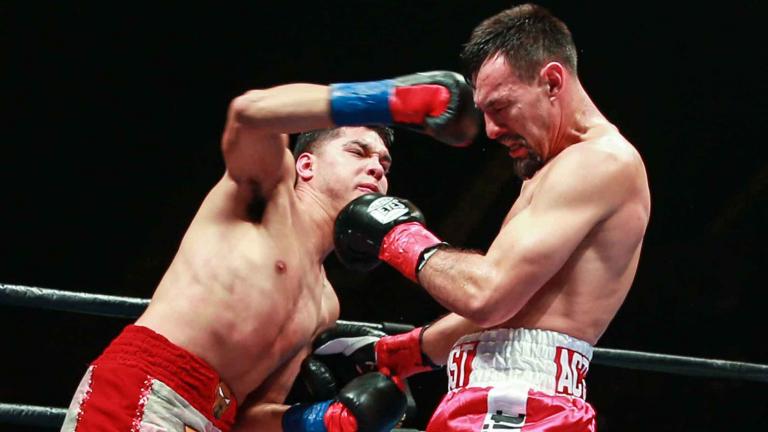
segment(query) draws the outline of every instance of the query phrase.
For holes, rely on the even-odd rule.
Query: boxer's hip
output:
[[[558,332],[534,329],[495,329],[465,336],[455,343],[447,362],[449,391],[435,412],[428,427],[427,431],[474,431],[504,429],[531,431],[549,430],[547,431],[594,430],[594,409],[584,401],[586,390],[585,378],[594,349],[586,342]]]
[[[159,427],[188,427],[198,431],[228,430],[234,421],[237,404],[231,392],[213,368],[197,356],[175,345],[164,337],[145,327],[129,325],[123,331],[90,366],[78,389],[67,416],[73,430],[129,430],[153,430]]]
[[[482,387],[495,386],[505,383],[514,383],[528,386],[532,389],[547,394],[560,394],[584,399],[586,395],[586,386],[585,379],[594,350],[589,343],[558,332],[536,329],[495,329],[464,336],[455,343],[448,357],[447,367],[449,390],[455,390],[468,387]]]
[[[530,432],[572,432],[579,431],[592,432],[596,430],[594,410],[590,404],[579,398],[561,395],[551,395],[529,389],[522,383],[509,383],[493,387],[468,387],[448,392],[435,411],[426,429],[427,432],[481,432],[499,430]]]

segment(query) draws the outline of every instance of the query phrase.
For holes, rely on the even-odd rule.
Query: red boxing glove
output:
[[[410,222],[395,226],[383,238],[379,252],[379,259],[387,263],[414,282],[418,283],[417,275],[431,255],[426,254],[444,243],[419,222]]]
[[[358,432],[358,426],[355,417],[348,408],[344,406],[341,402],[336,401],[329,405],[328,408],[323,417],[323,422],[327,432]]]
[[[448,107],[451,97],[450,91],[443,86],[431,84],[426,84],[407,87],[396,87],[390,97],[389,102],[394,122],[416,124],[423,124],[427,116],[432,117],[437,117],[444,113]]]
[[[387,370],[392,374],[402,378],[407,378],[412,375],[423,372],[434,370],[439,368],[422,352],[422,340],[424,332],[429,326],[423,326],[406,333],[383,337],[377,341],[375,345],[376,365],[380,370]]]

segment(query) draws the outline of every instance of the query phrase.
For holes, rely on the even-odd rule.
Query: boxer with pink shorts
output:
[[[427,432],[512,430],[531,431],[595,431],[595,413],[591,405],[585,402],[586,390],[585,378],[592,355],[592,346],[586,342],[555,331],[523,329],[496,329],[464,336],[455,343],[448,357],[447,369],[449,391],[434,413],[427,428]]]
[[[404,336],[386,337],[342,351],[350,358],[367,356],[366,362],[402,378],[448,363],[451,389],[427,430],[441,432],[514,428],[526,430],[594,430],[594,411],[583,400],[586,391],[583,380],[591,355],[591,346],[597,344],[627,296],[636,274],[651,210],[649,183],[642,155],[594,103],[579,79],[577,49],[567,24],[539,4],[525,3],[501,11],[477,24],[462,50],[464,73],[473,90],[473,103],[482,111],[487,138],[499,142],[513,161],[510,167],[522,180],[520,191],[490,244],[478,251],[449,245],[428,229],[422,210],[407,199],[371,193],[354,199],[341,210],[334,226],[336,249],[342,263],[368,263],[371,269],[381,260],[421,287],[450,314]],[[505,180],[494,176],[475,183],[492,189]],[[454,239],[472,237],[469,230],[463,235],[450,234]],[[451,175],[450,170],[440,170],[438,175]],[[450,227],[445,223],[441,229],[447,235]]]

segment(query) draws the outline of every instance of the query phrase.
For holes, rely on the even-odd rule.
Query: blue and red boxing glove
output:
[[[479,130],[479,112],[473,102],[472,90],[460,74],[449,71],[431,71],[412,74],[391,79],[378,81],[331,84],[330,104],[332,119],[337,126],[350,126],[372,124],[397,125],[425,133],[447,144],[455,146],[464,146],[470,144]]]

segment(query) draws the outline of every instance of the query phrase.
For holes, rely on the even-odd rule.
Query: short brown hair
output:
[[[572,72],[577,74],[577,52],[571,33],[565,23],[540,6],[528,3],[505,10],[485,20],[474,29],[469,40],[463,47],[461,58],[465,65],[465,76],[468,82],[473,83],[482,64],[489,58],[497,54],[502,54],[509,63],[513,66],[521,80],[530,83],[536,78],[541,67],[551,61],[559,62]]]
[[[298,156],[305,152],[313,153],[321,143],[339,136],[341,132],[341,127],[334,128],[314,130],[301,133],[297,138],[293,152],[294,158],[298,158]],[[383,140],[385,147],[390,147],[394,139],[394,131],[389,127],[374,125],[369,126],[362,126],[375,132]]]

